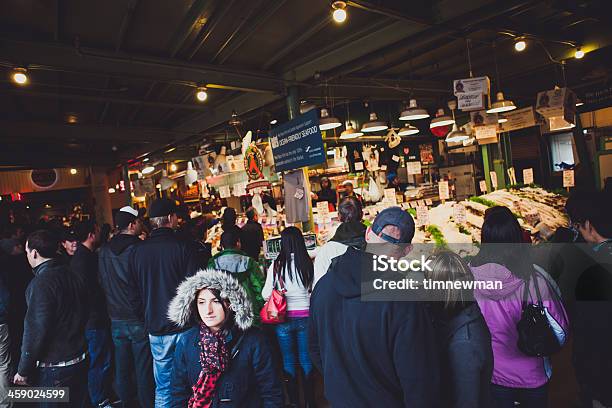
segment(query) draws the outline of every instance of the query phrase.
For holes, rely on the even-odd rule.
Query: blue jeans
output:
[[[37,406],[41,408],[53,408],[80,407],[86,402],[87,394],[87,388],[84,379],[87,372],[87,360],[67,367],[58,367],[38,368],[35,375],[36,379],[33,384],[38,387],[69,387],[69,403],[39,403]]]
[[[85,335],[88,346],[89,356],[88,387],[91,403],[96,406],[110,399],[112,375],[111,369],[112,349],[112,343],[109,328],[101,328],[99,329],[86,329]]]
[[[491,384],[491,393],[495,408],[514,408],[514,401],[520,402],[520,408],[546,408],[548,405],[548,383],[540,387],[531,389],[527,388],[511,388],[493,384]]]
[[[131,404],[137,397],[141,407],[145,408],[154,406],[154,393],[153,366],[149,337],[145,330],[143,323],[136,321],[111,321],[111,328],[115,359],[115,373],[116,391],[124,406]],[[137,386],[134,386],[134,379]]]
[[[174,354],[177,343],[184,333],[177,333],[175,334],[163,335],[159,336],[149,335],[150,346],[153,358],[153,369],[156,386],[155,395],[155,408],[161,408],[170,407],[172,402],[171,389],[171,379]]]
[[[295,378],[296,376],[298,361],[306,377],[312,370],[312,363],[308,351],[308,318],[288,318],[286,322],[276,326],[276,332],[283,361],[283,367],[285,372]],[[297,354],[294,345],[297,341]]]

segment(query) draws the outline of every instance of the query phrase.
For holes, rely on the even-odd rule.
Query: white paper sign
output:
[[[246,182],[242,182],[244,183],[238,183],[233,186],[233,195],[237,197],[239,197],[247,194],[246,191]]]
[[[530,127],[537,125],[534,108],[532,106],[520,109],[504,113],[502,116],[508,120],[500,125],[502,126],[502,131],[506,132]]]
[[[449,191],[449,186],[448,181],[439,181],[438,186],[440,200],[447,200],[450,198]]]
[[[230,190],[230,186],[228,185],[223,185],[225,186],[221,186],[218,188],[219,192],[221,198],[227,198],[231,196]]]
[[[417,221],[419,226],[424,226],[428,225],[429,222],[428,217],[428,207],[424,206],[420,206],[416,208],[417,217]]]
[[[407,175],[412,175],[421,174],[422,169],[420,161],[411,161],[406,163],[407,171]]]
[[[533,173],[533,169],[531,168],[526,168],[528,169],[523,169],[523,183],[526,184],[533,184],[534,182]]]
[[[400,158],[398,157],[400,156],[394,155],[393,154],[392,159],[395,162],[399,162]]]
[[[514,167],[510,167],[507,171],[510,185],[514,185],[517,184],[516,176]]]
[[[485,180],[481,180],[479,183],[480,190],[482,193],[486,193],[487,191],[486,181]]]
[[[465,93],[472,93],[489,94],[490,82],[488,77],[485,76],[483,77],[470,78],[454,80],[453,83],[453,88],[455,96]]]
[[[476,126],[472,129],[474,129],[476,139],[480,140],[481,139],[495,138],[497,134],[497,125],[484,125],[480,126]]]
[[[563,173],[563,187],[573,187],[575,186],[574,181],[574,170],[564,170]]]
[[[463,204],[459,203],[458,203],[454,206],[453,211],[454,211],[453,215],[455,223],[460,224],[465,224],[466,222],[466,210]]]
[[[381,165],[380,168],[381,171],[386,171],[387,169],[387,165]]]
[[[363,166],[363,162],[355,162],[355,170],[358,171],[362,171],[364,167]]]
[[[393,188],[386,188],[388,189],[384,189],[384,197],[390,200],[392,199],[395,203],[396,198],[395,189]]]
[[[481,110],[485,108],[485,99],[483,94],[479,92],[465,92],[457,95],[458,103],[458,108],[463,111],[472,111]]]
[[[490,171],[491,184],[492,184],[493,189],[497,189],[498,185],[497,175],[495,171]]]
[[[328,217],[329,213],[329,206],[327,201],[316,202],[317,213],[321,216],[325,218],[324,219]]]

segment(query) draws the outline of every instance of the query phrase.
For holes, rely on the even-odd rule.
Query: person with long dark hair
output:
[[[273,366],[270,348],[263,334],[257,329],[252,327],[253,321],[252,305],[243,287],[231,274],[217,270],[202,270],[179,285],[176,297],[169,303],[168,318],[179,327],[195,326],[188,330],[177,343],[173,363],[171,382],[171,407],[182,408],[214,407],[259,408],[277,408],[282,406],[282,391],[279,379]]]
[[[442,365],[442,388],[446,390],[444,394],[445,407],[454,408],[487,408],[491,406],[490,385],[493,368],[493,353],[491,343],[491,335],[478,305],[474,300],[472,290],[451,288],[441,290],[434,295],[431,306],[440,358]],[[472,282],[474,278],[468,266],[460,256],[450,251],[442,251],[432,256],[431,270],[425,272],[425,278],[433,281],[452,282]]]
[[[281,351],[287,386],[287,390],[291,404],[298,405],[297,380],[297,367],[301,366],[304,376],[304,395],[307,406],[314,407],[314,396],[312,386],[312,364],[308,351],[308,323],[310,294],[313,282],[313,264],[307,252],[303,236],[300,230],[295,227],[289,227],[281,232],[281,252],[268,270],[266,282],[262,291],[262,296],[267,299],[271,295],[273,288],[284,287],[287,304],[287,318],[286,322],[276,325],[276,333]],[[297,354],[294,350],[293,344],[297,342]]]
[[[543,306],[546,308],[547,318],[561,346],[565,343],[569,324],[566,312],[561,300],[558,287],[544,270],[531,262],[527,245],[524,243],[522,230],[516,218],[508,208],[499,206],[487,210],[481,232],[481,248],[478,254],[470,263],[470,267],[476,281],[501,282],[501,289],[496,285],[482,285],[496,288],[486,290],[476,285],[474,294],[491,334],[494,359],[491,393],[496,407],[503,408],[512,408],[517,400],[523,407],[546,407],[548,399],[548,382],[552,374],[552,367],[548,357],[535,357],[524,354],[518,347],[518,335],[517,324],[521,319],[525,286],[528,285],[529,303],[535,303],[538,299],[534,284],[537,283]]]

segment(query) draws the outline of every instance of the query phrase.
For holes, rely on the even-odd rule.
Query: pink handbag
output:
[[[279,289],[274,288],[270,296],[264,305],[260,312],[261,321],[266,324],[277,324],[285,322],[287,309],[287,302],[284,293],[286,292],[282,278],[278,276]]]

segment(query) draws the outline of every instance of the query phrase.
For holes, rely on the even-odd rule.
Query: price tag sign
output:
[[[490,174],[491,182],[493,189],[497,189],[498,185],[497,175],[495,171],[491,171]]]
[[[239,197],[245,195],[246,195],[246,183],[238,183],[233,186],[233,195],[237,197]]]
[[[523,169],[523,183],[526,184],[533,184],[534,182],[533,173],[533,169],[531,168],[526,168],[528,169]]]
[[[398,157],[400,156],[394,155],[393,154],[392,159],[395,162],[399,162],[400,158]]]
[[[230,190],[230,186],[229,185],[219,186],[219,193],[221,198],[227,198],[231,196]]]
[[[573,187],[575,186],[574,181],[574,170],[564,170],[563,173],[563,187]]]
[[[392,201],[395,205],[396,203],[396,196],[395,189],[391,188],[387,188],[389,189],[384,189],[384,198],[390,202]]]
[[[387,169],[387,165],[381,165],[380,168],[381,171],[386,171]]]
[[[432,200],[430,199],[425,199],[424,203],[426,204],[424,205],[431,206],[432,204]]]
[[[428,211],[429,211],[428,207],[424,206],[418,206],[416,209],[417,217],[417,221],[419,226],[427,226],[429,222],[428,217]]]
[[[421,162],[419,161],[406,162],[407,172],[408,175],[412,175],[421,174],[422,169],[421,166]]]
[[[459,203],[458,203],[454,206],[453,211],[453,215],[454,219],[457,224],[465,224],[466,222],[466,210],[463,204]]]
[[[439,195],[440,199],[442,200],[446,200],[450,198],[449,193],[449,186],[448,181],[441,181],[438,183]]]
[[[329,216],[329,206],[327,201],[320,201],[322,202],[317,202],[316,205],[318,215],[325,219]]]
[[[355,170],[358,171],[362,171],[364,167],[363,166],[363,162],[355,162]]]
[[[480,190],[482,193],[486,193],[487,191],[486,181],[485,180],[481,180],[479,183]]]

